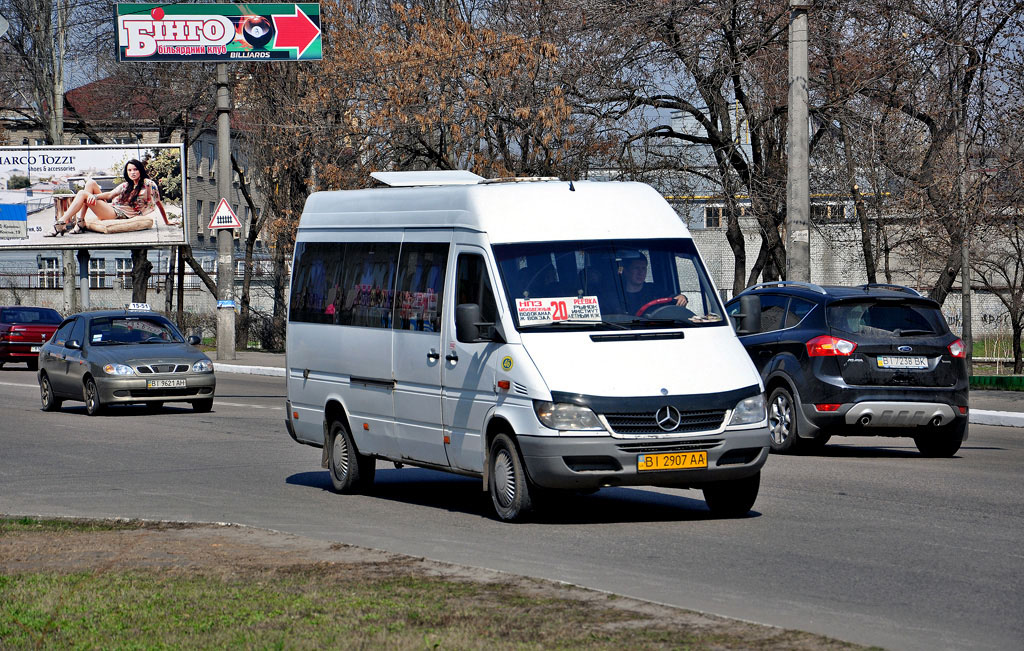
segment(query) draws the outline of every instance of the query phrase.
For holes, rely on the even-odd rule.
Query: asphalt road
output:
[[[771,456],[763,474],[761,493],[750,518],[712,520],[698,491],[608,489],[543,510],[536,522],[512,525],[495,521],[477,480],[380,463],[374,495],[341,497],[330,492],[327,473],[319,467],[320,450],[295,444],[283,430],[283,378],[220,374],[215,411],[204,415],[174,405],[153,416],[136,407],[116,408],[104,416],[89,419],[80,403],[67,403],[61,413],[40,412],[34,374],[12,367],[0,371],[0,514],[117,517],[241,523],[319,538],[562,581],[684,607],[896,649],[981,648],[1020,649],[1024,640],[1024,525],[1021,472],[1024,467],[1024,429],[973,425],[970,439],[955,459],[922,459],[909,439],[845,439],[814,458]]]

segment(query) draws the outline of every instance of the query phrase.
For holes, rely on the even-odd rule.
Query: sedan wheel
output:
[[[770,444],[773,452],[785,452],[793,448],[797,435],[795,403],[788,389],[782,387],[778,387],[772,391],[769,399],[768,420],[771,439]]]
[[[103,411],[103,405],[100,398],[97,386],[92,378],[88,378],[85,383],[85,399],[87,414],[91,416],[95,416],[99,414]]]
[[[43,411],[55,411],[60,409],[62,403],[61,399],[55,397],[48,376],[44,375],[40,382],[40,394]]]

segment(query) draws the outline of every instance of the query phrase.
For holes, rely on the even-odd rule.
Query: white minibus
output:
[[[659,193],[642,183],[514,179],[486,180],[467,172],[379,172],[373,176],[388,187],[313,193],[306,202],[296,236],[287,324],[287,431],[297,442],[323,448],[322,461],[337,493],[355,492],[372,485],[378,460],[479,477],[501,520],[520,520],[541,500],[563,491],[591,491],[610,486],[652,486],[701,489],[713,515],[745,515],[754,505],[769,444],[762,380],[738,340],[685,225]]]

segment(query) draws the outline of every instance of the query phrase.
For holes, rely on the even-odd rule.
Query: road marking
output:
[[[20,383],[0,382],[0,386],[24,387],[38,388],[38,384],[26,384]]]
[[[215,400],[215,404],[221,406],[226,406],[250,408],[278,410],[283,410],[285,407],[277,406],[258,405],[245,403],[239,403],[223,402],[219,400]]]

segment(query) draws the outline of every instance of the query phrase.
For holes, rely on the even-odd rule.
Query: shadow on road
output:
[[[586,496],[574,493],[545,491],[537,496],[537,507],[530,520],[535,524],[551,525],[629,523],[714,520],[699,492],[690,492],[697,497],[634,488],[611,487]],[[489,495],[480,489],[480,480],[430,470],[408,467],[401,469],[377,469],[374,485],[366,492],[369,497],[495,519]],[[296,473],[286,478],[286,483],[328,491],[332,490],[329,474],[325,471]],[[760,513],[754,509],[745,518],[760,517]]]

